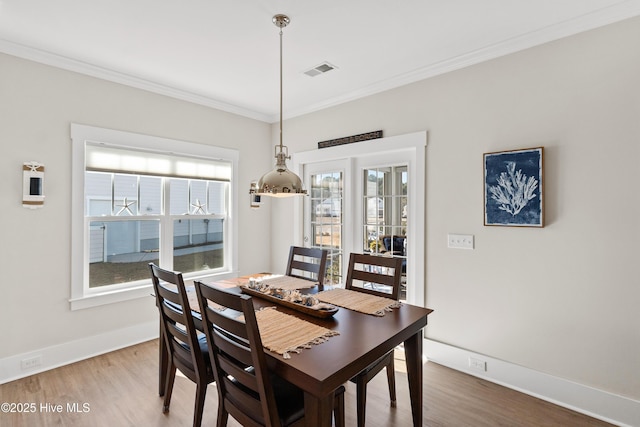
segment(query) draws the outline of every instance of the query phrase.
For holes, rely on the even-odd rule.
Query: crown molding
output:
[[[148,91],[154,93],[197,104],[265,122],[271,121],[269,115],[246,109],[205,96],[176,88],[95,65],[21,44],[6,40],[0,38],[0,52],[14,56],[62,69]]]
[[[392,89],[474,65],[567,37],[598,28],[640,15],[640,0],[626,0],[618,4],[595,11],[588,14],[534,31],[460,55],[393,77],[334,98],[301,108],[288,111],[284,113],[285,118],[292,118],[342,104]],[[278,120],[276,116],[271,116],[270,121]]]
[[[640,15],[640,0],[626,0],[614,5],[553,25],[531,32],[414,70],[330,99],[300,108],[284,111],[284,118],[288,119],[325,109],[456,70],[543,44]],[[77,60],[6,40],[0,39],[0,52],[36,62],[140,89],[264,122],[273,123],[279,121],[279,116],[250,110],[205,96]]]

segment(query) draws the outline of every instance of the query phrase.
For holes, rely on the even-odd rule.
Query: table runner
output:
[[[272,275],[270,276],[266,276],[254,279],[256,282],[264,284],[272,288],[287,290],[291,290],[306,289],[314,287],[317,285],[317,282],[284,275]]]
[[[328,329],[298,318],[294,316],[277,311],[274,307],[267,307],[256,312],[256,316],[257,320],[263,347],[269,350],[282,355],[286,360],[291,357],[289,353],[293,352],[298,353],[303,349],[307,349],[314,345],[320,344],[328,340],[329,337],[339,335],[338,331]]]
[[[400,307],[401,303],[392,299],[340,288],[320,292],[315,295],[320,301],[328,303],[363,313],[378,316],[384,316],[387,311],[392,311],[392,309]]]

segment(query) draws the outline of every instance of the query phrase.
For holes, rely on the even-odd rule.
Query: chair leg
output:
[[[194,410],[194,416],[193,427],[200,427],[201,425],[202,418],[205,401],[207,388],[207,384],[202,384],[198,383],[196,387],[196,400]]]
[[[386,368],[387,373],[387,377],[389,389],[390,401],[391,407],[396,408],[396,398],[395,375],[395,371],[394,356],[392,352],[390,361]]]
[[[225,427],[227,426],[228,418],[228,413],[224,408],[222,404],[222,402],[219,402],[217,418],[217,422],[216,426],[219,427]]]
[[[339,392],[334,397],[334,423],[335,427],[345,427],[345,421],[344,398],[344,392]]]
[[[167,374],[165,385],[164,394],[163,413],[169,412],[169,408],[172,395],[172,391],[176,374],[176,368],[172,362],[168,369]]]
[[[357,395],[357,427],[364,427],[366,419],[366,404],[367,386],[367,382],[365,378],[359,376],[356,381]]]

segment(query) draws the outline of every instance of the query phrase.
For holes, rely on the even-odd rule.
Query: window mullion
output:
[[[173,270],[173,220],[170,214],[171,199],[170,198],[170,179],[165,178],[163,181],[163,211],[161,216],[160,231],[160,243],[159,248],[160,252],[159,257],[161,266],[166,269]]]

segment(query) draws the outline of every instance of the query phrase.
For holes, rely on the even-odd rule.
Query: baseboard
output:
[[[600,390],[500,360],[432,340],[426,339],[424,347],[425,353],[428,360],[536,397],[607,422],[624,427],[640,426],[640,401],[635,400]],[[156,321],[141,324],[45,348],[0,359],[0,385],[8,382],[126,347],[150,340],[158,337],[158,326]],[[41,357],[41,364],[32,368],[23,369],[21,365],[23,360],[36,358]],[[468,367],[470,357],[486,364],[486,371]]]
[[[500,360],[432,340],[426,339],[424,346],[424,351],[428,360],[451,368],[501,385],[610,423],[621,426],[640,426],[640,401],[635,400],[607,392]],[[478,361],[476,368],[471,368],[469,363],[470,357]]]
[[[8,357],[0,360],[0,385],[5,383],[92,357],[157,338],[159,333],[157,320],[84,338]],[[40,363],[34,363],[33,367],[22,368],[22,360],[36,360],[39,356]]]

